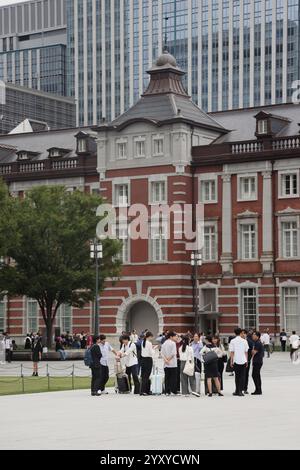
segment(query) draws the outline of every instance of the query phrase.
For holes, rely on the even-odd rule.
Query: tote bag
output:
[[[187,360],[184,368],[183,373],[188,376],[193,376],[195,372],[195,366],[194,362],[191,357],[190,350],[189,348],[188,353],[188,360]]]

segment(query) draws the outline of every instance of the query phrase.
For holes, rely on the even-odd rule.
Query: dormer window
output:
[[[266,119],[259,119],[257,123],[257,133],[260,135],[266,135],[268,132],[268,120]]]
[[[94,146],[96,152],[96,143],[95,143],[93,138],[87,133],[83,131],[79,131],[75,136],[77,142],[76,149],[76,153],[79,154],[83,154],[93,152]]]
[[[49,155],[51,157],[61,157],[61,151],[58,149],[54,148],[50,150]]]
[[[17,156],[17,160],[19,161],[23,161],[30,160],[33,158],[38,156],[39,154],[40,153],[26,150],[21,150],[17,152],[16,151]]]
[[[62,148],[53,147],[53,148],[48,149],[49,157],[50,158],[60,158],[71,152],[71,150]]]
[[[85,153],[87,150],[87,142],[86,138],[78,138],[77,143],[77,153]]]
[[[19,152],[18,155],[18,160],[21,161],[27,160],[29,159],[28,152]]]

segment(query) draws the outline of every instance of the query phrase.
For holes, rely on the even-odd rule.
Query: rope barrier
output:
[[[7,383],[12,384],[10,383],[20,382],[22,379],[22,377],[20,377],[14,380],[1,380],[0,378],[0,383]]]

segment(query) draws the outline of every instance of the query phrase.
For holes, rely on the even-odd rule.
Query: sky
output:
[[[0,0],[0,7],[13,4],[27,1],[31,1],[29,0]]]

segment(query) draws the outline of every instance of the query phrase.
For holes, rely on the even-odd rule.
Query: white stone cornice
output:
[[[236,218],[258,218],[259,216],[260,215],[256,212],[254,212],[247,210],[243,212],[236,215]]]

